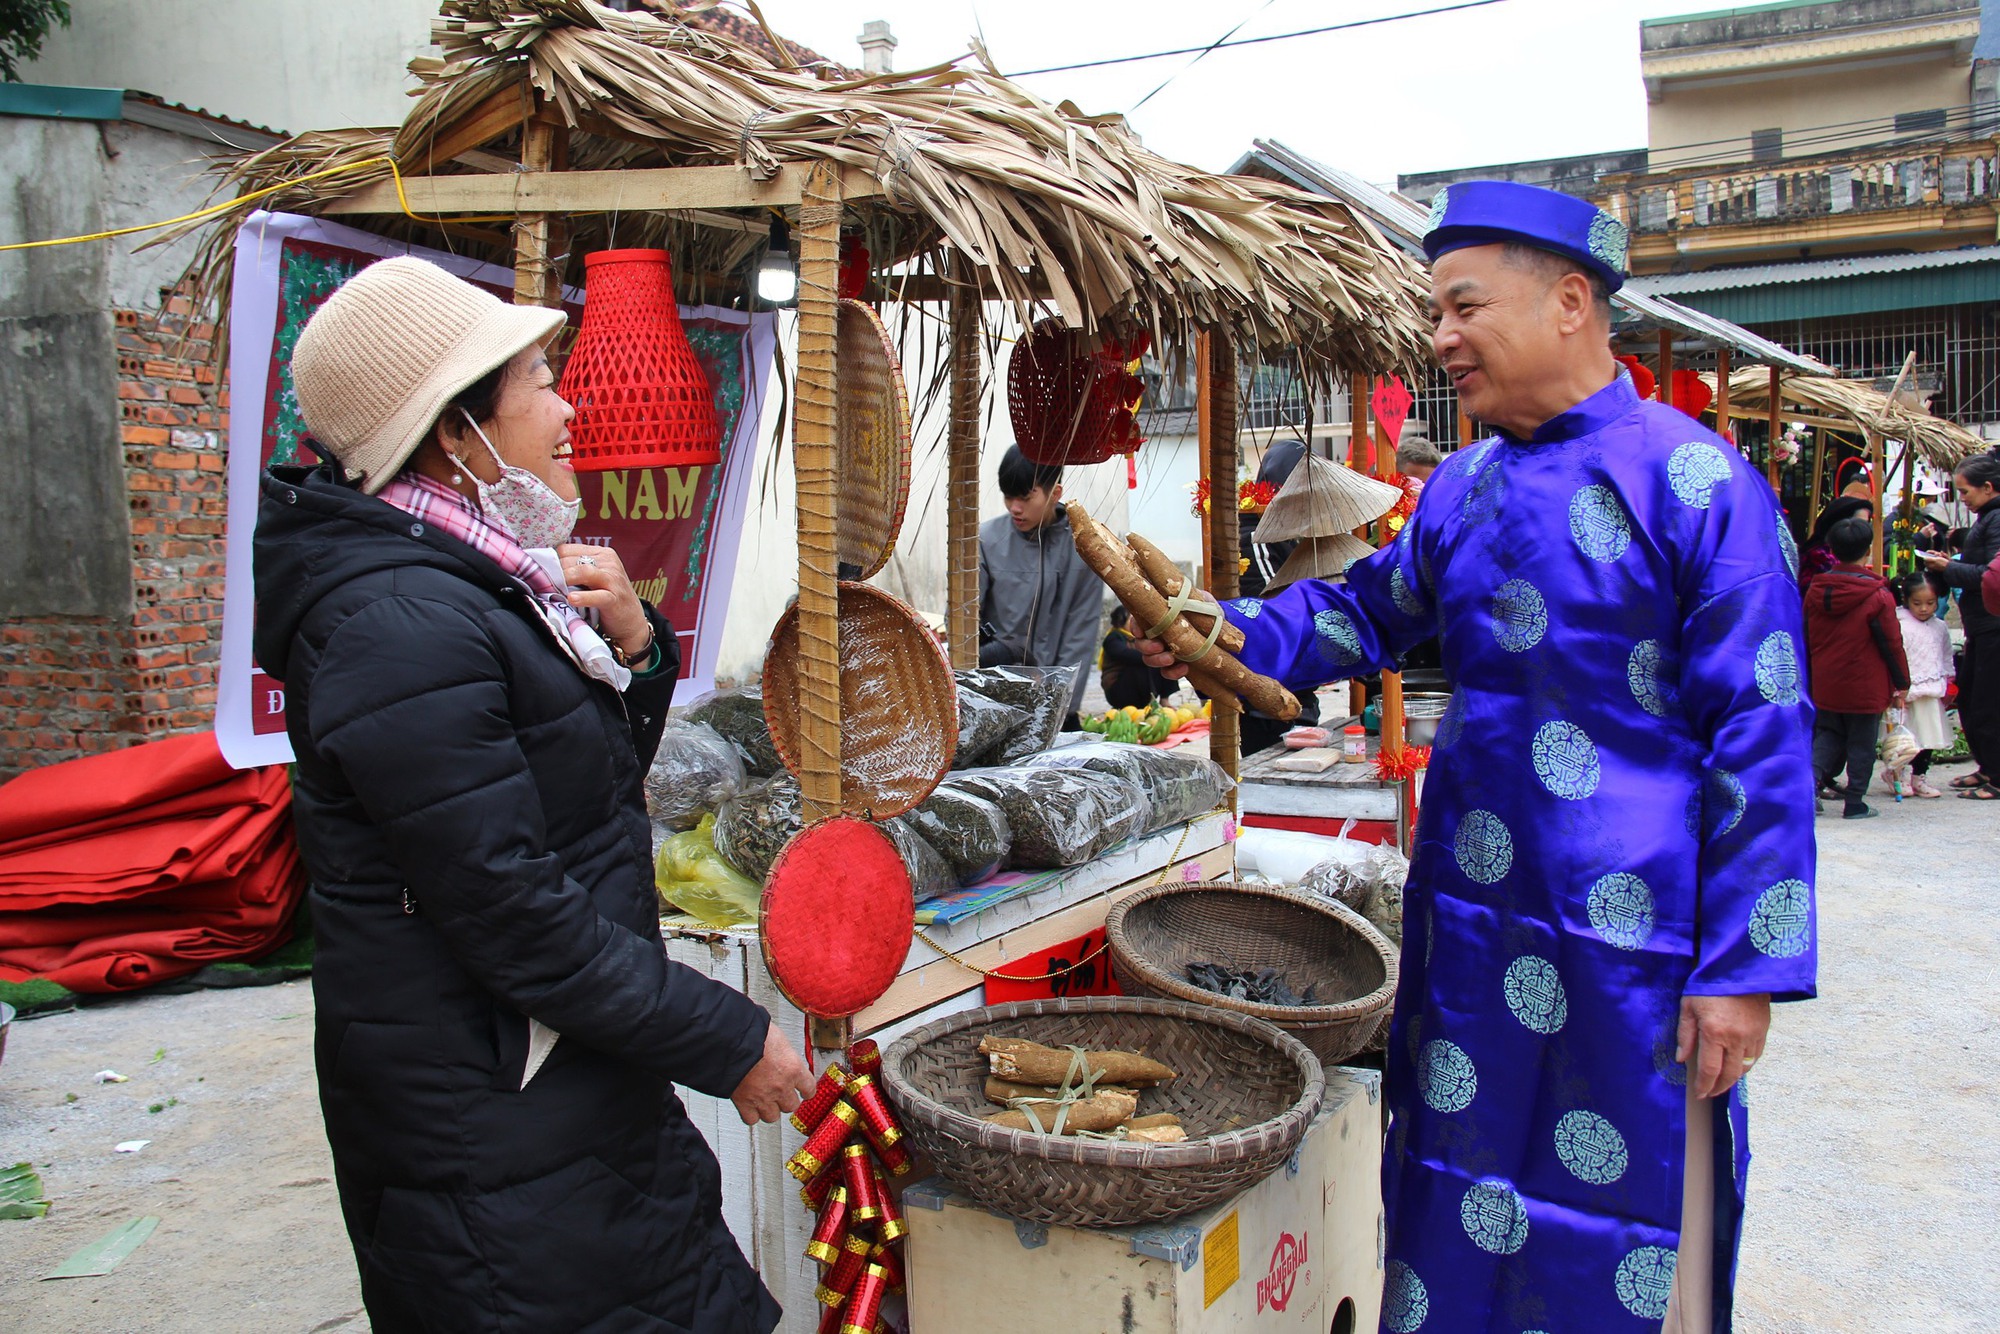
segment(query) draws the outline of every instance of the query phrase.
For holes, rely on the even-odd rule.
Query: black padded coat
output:
[[[658,743],[676,675],[668,669],[619,693],[576,668],[515,582],[470,548],[318,469],[276,468],[264,477],[255,545],[257,661],[286,687],[287,724],[297,758],[294,807],[318,944],[314,977],[317,1075],[340,1198],[375,1331],[769,1331],[780,1313],[722,1221],[718,1164],[676,1097],[674,1083],[726,1097],[761,1056],[769,1019],[745,996],[666,959],[660,937],[640,779]],[[529,1015],[562,1037],[524,1090]],[[673,630],[649,607],[662,647],[674,644]]]

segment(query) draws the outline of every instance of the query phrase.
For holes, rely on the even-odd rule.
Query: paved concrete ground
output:
[[[1884,799],[1880,819],[1820,822],[1821,1000],[1783,1009],[1752,1092],[1756,1161],[1738,1294],[1745,1334],[2000,1330],[2000,1269],[1989,1256],[2000,1222],[2000,1047],[1994,975],[2000,956],[2000,809],[1949,799],[1898,806]],[[332,1188],[311,1070],[309,985],[140,999],[16,1025],[0,1075],[0,1164],[29,1158],[41,1171],[56,1209],[44,1220],[0,1224],[0,1327],[51,1334],[138,1330],[175,1334],[223,1330],[362,1333],[367,1327]],[[163,1219],[157,1232],[110,1277],[42,1283],[37,1276],[115,1225],[148,1213]],[[132,1077],[128,1084],[94,1084],[92,1074],[108,1066]],[[151,1139],[138,1155],[114,1154],[116,1142]]]
[[[2000,1267],[1992,1258],[1993,1238],[2000,1233],[2000,1021],[2000,806],[1947,798],[1929,802],[1871,797],[1881,816],[1852,823],[1830,816],[1819,820],[1820,1000],[1779,1009],[1766,1057],[1752,1082],[1752,1188],[1738,1286],[1740,1328],[1752,1334],[1815,1334],[1819,1331],[2000,1331]],[[1933,772],[1939,784],[1971,767],[1961,765]]]

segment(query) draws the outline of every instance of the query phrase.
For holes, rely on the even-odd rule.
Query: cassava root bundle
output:
[[[1298,716],[1301,707],[1296,697],[1278,682],[1250,671],[1221,642],[1230,629],[1226,622],[1214,645],[1209,643],[1209,631],[1197,628],[1188,612],[1173,610],[1168,597],[1148,574],[1138,553],[1089,516],[1082,506],[1071,501],[1067,511],[1078,552],[1127,608],[1143,631],[1163,626],[1158,636],[1188,667],[1188,680],[1220,707],[1241,713],[1245,704],[1266,716],[1287,721]],[[1173,577],[1176,593],[1183,587],[1177,571]],[[1235,641],[1240,649],[1243,638],[1238,630]]]

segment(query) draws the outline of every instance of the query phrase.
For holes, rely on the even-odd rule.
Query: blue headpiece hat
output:
[[[1504,181],[1467,181],[1444,187],[1433,198],[1428,230],[1422,243],[1431,261],[1453,250],[1480,245],[1519,243],[1574,260],[1601,277],[1611,291],[1617,291],[1625,282],[1629,234],[1626,227],[1604,210],[1583,199],[1539,187]]]

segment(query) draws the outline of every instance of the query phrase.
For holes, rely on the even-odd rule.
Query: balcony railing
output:
[[[2000,141],[1985,141],[1939,149],[1795,163],[1743,164],[1704,173],[1629,177],[1609,182],[1600,203],[1639,234],[1690,228],[1743,226],[1939,205],[1950,206],[1992,202],[2000,197]]]

